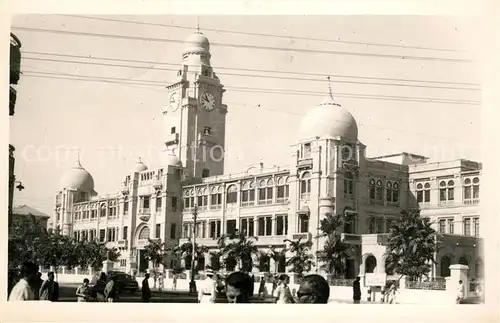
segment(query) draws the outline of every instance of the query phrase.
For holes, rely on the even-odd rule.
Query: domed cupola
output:
[[[71,189],[76,189],[85,192],[90,193],[94,193],[94,182],[93,178],[89,172],[83,168],[80,162],[80,159],[78,158],[76,165],[71,169],[66,172],[61,179],[60,184],[62,188]]]
[[[335,101],[332,94],[330,84],[329,87],[329,96],[321,103],[307,113],[302,122],[299,129],[299,140],[303,140],[318,137],[327,137],[340,138],[355,142],[358,136],[358,129],[356,121],[350,112]]]
[[[138,158],[134,166],[134,170],[133,171],[134,173],[139,172],[141,172],[146,170],[149,168],[142,162],[141,158]]]
[[[185,42],[186,46],[183,52],[183,60],[189,64],[199,64],[210,65],[210,60],[211,56],[210,51],[210,44],[208,38],[198,30],[187,38]]]
[[[174,150],[168,150],[163,153],[162,164],[163,166],[167,166],[182,167],[182,161],[177,157],[173,151]]]

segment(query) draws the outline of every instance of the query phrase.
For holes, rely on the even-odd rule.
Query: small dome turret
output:
[[[141,172],[146,170],[149,168],[142,162],[141,158],[138,158],[134,166],[134,170],[133,171],[134,173],[139,172]]]

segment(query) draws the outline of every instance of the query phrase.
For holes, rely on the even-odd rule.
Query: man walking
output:
[[[457,293],[456,304],[461,304],[464,298],[465,291],[464,286],[462,280],[459,280],[459,283],[457,289]]]
[[[214,279],[214,273],[212,270],[208,269],[207,271],[206,269],[206,274],[207,278],[203,281],[199,289],[198,295],[198,299],[199,303],[215,303],[217,295],[217,284],[215,280]]]
[[[47,300],[53,302],[57,302],[59,299],[59,285],[58,283],[54,281],[55,276],[54,272],[49,272],[48,275],[48,280],[44,281],[40,289],[40,300]]]
[[[361,299],[361,294],[360,281],[360,277],[358,276],[353,283],[353,300],[354,304],[359,304]]]
[[[42,278],[41,279],[42,274],[41,272],[37,272],[33,288],[34,290],[35,295],[35,299],[38,300],[40,299],[40,290],[43,283],[44,282]]]
[[[145,277],[142,282],[142,298],[143,302],[147,303],[150,301],[151,297],[151,291],[149,285],[149,281],[148,281],[150,276],[148,272],[147,274],[146,272]]]
[[[25,301],[32,301],[37,300],[34,287],[36,278],[36,274],[38,271],[38,266],[31,262],[25,262],[21,267],[20,273],[21,277],[20,281],[14,286],[10,293],[8,301],[20,302]]]

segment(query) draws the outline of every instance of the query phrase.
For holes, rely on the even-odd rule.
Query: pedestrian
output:
[[[55,276],[54,272],[50,272],[47,274],[48,278],[48,279],[43,282],[40,289],[40,300],[47,300],[53,302],[57,302],[59,299],[59,285],[58,283],[54,281]]]
[[[90,294],[90,289],[88,285],[89,285],[89,279],[85,278],[83,281],[83,284],[78,287],[76,291],[77,301],[80,302],[87,302],[89,298]]]
[[[153,288],[156,289],[157,285],[157,272],[155,271],[153,271],[153,279],[154,283]]]
[[[41,279],[42,274],[41,272],[37,272],[35,282],[33,287],[34,289],[35,295],[35,299],[38,300],[40,299],[40,289],[43,283],[44,282],[42,278]]]
[[[212,304],[216,302],[217,294],[217,283],[215,279],[214,278],[214,273],[211,269],[207,269],[205,273],[207,277],[204,281],[202,281],[201,285],[198,292],[198,302],[201,303]]]
[[[361,294],[360,281],[360,277],[358,276],[353,283],[353,303],[355,304],[359,304],[361,299]]]
[[[279,283],[276,292],[276,303],[279,304],[287,304],[294,303],[294,302],[290,289],[288,285],[290,281],[290,280],[289,276],[285,274],[281,274],[279,278]]]
[[[330,294],[330,288],[326,280],[321,276],[316,274],[312,274],[306,276],[302,278],[299,288],[297,292],[298,303],[320,303],[324,304],[328,303],[329,298]]]
[[[117,276],[113,275],[111,275],[111,276],[105,287],[104,292],[104,296],[106,300],[106,302],[116,302],[119,293],[118,292],[118,287]]]
[[[273,275],[272,278],[272,291],[271,295],[273,296],[277,295],[275,293],[277,288],[278,282],[278,277],[277,275]]]
[[[264,276],[262,276],[260,281],[258,293],[258,297],[265,297],[266,295],[266,277]]]
[[[92,298],[96,300],[94,301],[101,302],[106,302],[106,299],[104,295],[104,291],[107,284],[107,275],[103,272],[102,271],[99,277],[96,276],[96,281],[92,289],[91,294]]]
[[[173,276],[172,286],[172,290],[176,290],[177,284],[177,282],[178,276],[176,272]]]
[[[163,273],[160,273],[158,278],[159,292],[162,292],[164,285],[164,280]]]
[[[147,303],[150,301],[151,297],[151,291],[149,285],[149,280],[150,276],[148,272],[147,274],[146,272],[145,277],[142,282],[142,290],[141,288],[142,294],[142,298],[143,302]]]
[[[458,283],[457,291],[456,304],[461,304],[464,298],[465,290],[462,280],[459,280],[459,285]]]
[[[249,303],[251,297],[253,293],[253,282],[250,276],[243,272],[233,272],[227,276],[225,281],[226,287],[226,294],[228,303]]]
[[[36,275],[39,269],[37,265],[32,262],[26,262],[21,265],[20,271],[21,279],[15,285],[12,289],[9,296],[9,301],[17,302],[28,301],[33,301],[37,300],[35,293]]]

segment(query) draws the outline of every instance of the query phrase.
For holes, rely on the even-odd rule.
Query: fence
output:
[[[410,289],[431,290],[440,290],[438,291],[446,290],[446,282],[445,278],[439,277],[437,277],[433,279],[428,281],[420,281],[412,280],[414,281],[407,279],[405,288]]]

